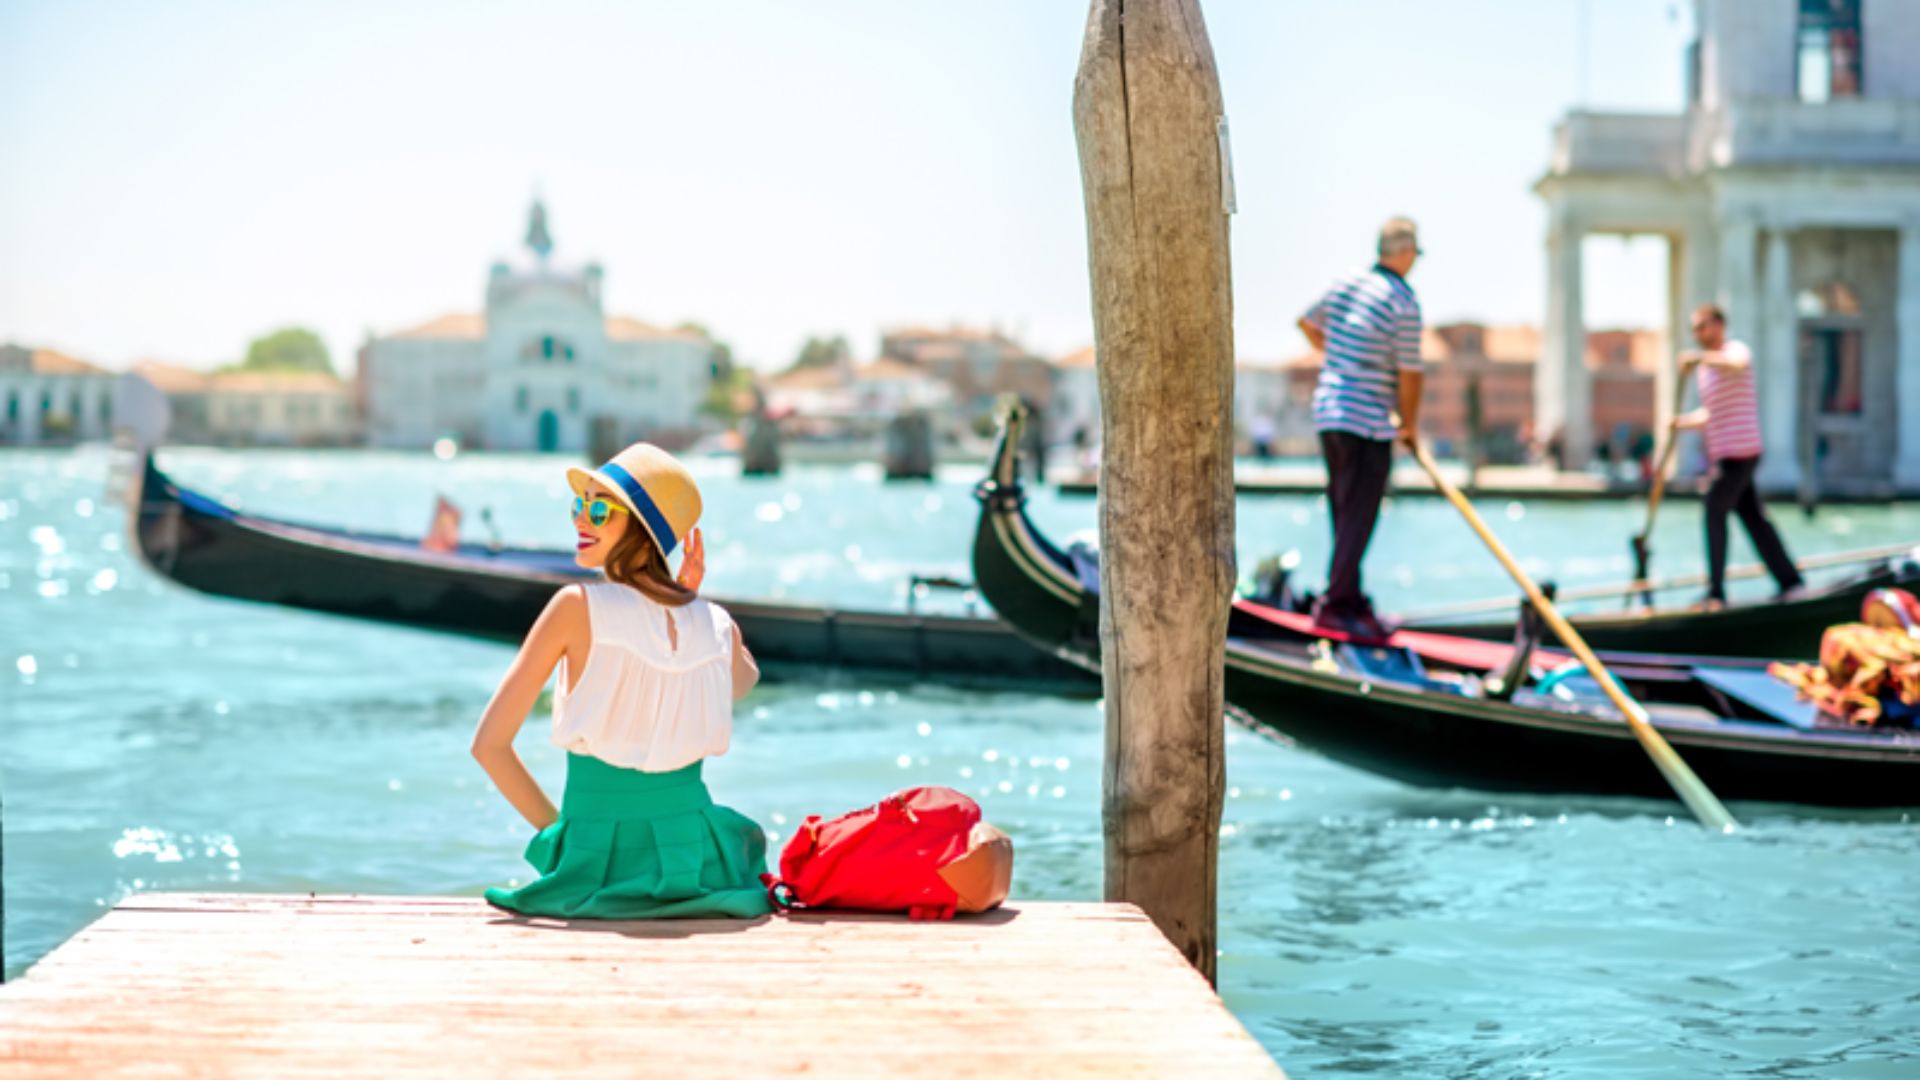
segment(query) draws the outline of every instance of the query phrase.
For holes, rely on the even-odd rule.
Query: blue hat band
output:
[[[679,539],[654,501],[636,479],[624,468],[613,462],[607,462],[600,471],[627,495],[662,547],[662,556],[670,555],[678,545]]]

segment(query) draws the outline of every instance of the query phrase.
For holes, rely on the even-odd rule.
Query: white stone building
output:
[[[1679,116],[1572,112],[1556,127],[1551,166],[1535,189],[1549,206],[1548,311],[1536,392],[1536,420],[1541,434],[1563,431],[1569,466],[1583,465],[1594,449],[1582,308],[1581,239],[1594,234],[1662,234],[1669,242],[1669,340],[1687,340],[1688,312],[1701,302],[1718,302],[1728,314],[1730,334],[1753,346],[1766,445],[1758,481],[1769,492],[1808,488],[1865,497],[1920,491],[1920,48],[1920,3],[1909,0],[1694,0],[1697,39],[1689,51],[1689,107]],[[1672,406],[1671,355],[1659,369],[1655,399],[1663,423]]]
[[[330,373],[302,371],[204,371],[152,360],[136,362],[131,371],[147,380],[167,398],[171,418],[166,438],[173,443],[269,446],[336,446],[358,444],[363,438],[361,417],[349,384]]]
[[[55,351],[0,344],[0,445],[33,445],[105,439],[111,436],[115,375],[93,365]]]
[[[271,446],[337,446],[360,442],[360,419],[348,385],[328,372],[237,372],[219,372],[209,378],[206,390],[206,417],[210,438],[217,443]]]
[[[705,426],[697,414],[714,378],[714,344],[698,331],[657,328],[634,319],[606,316],[602,304],[602,268],[595,264],[568,271],[550,264],[544,208],[534,203],[527,241],[534,261],[516,268],[502,261],[491,268],[483,314],[456,314],[370,341],[361,350],[359,372],[372,446],[423,447],[449,436],[472,448],[586,452],[597,430],[602,444],[648,439],[671,445],[687,443]]]

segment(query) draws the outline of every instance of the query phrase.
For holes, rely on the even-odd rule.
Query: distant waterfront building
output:
[[[945,330],[916,327],[899,327],[882,332],[880,355],[912,365],[948,384],[952,406],[961,422],[974,426],[991,416],[1000,394],[1015,393],[1045,413],[1050,413],[1055,382],[1053,366],[1020,343],[997,331],[955,326]]]
[[[914,365],[883,355],[870,363],[855,368],[851,373],[850,386],[861,409],[872,415],[890,418],[906,412],[925,412],[936,415],[951,414],[952,390],[948,383]]]
[[[1572,112],[1557,125],[1549,172],[1535,187],[1549,208],[1547,320],[1536,394],[1537,426],[1563,432],[1569,465],[1583,464],[1603,436],[1589,420],[1594,384],[1584,363],[1581,238],[1597,234],[1660,234],[1669,241],[1669,338],[1687,342],[1687,314],[1700,302],[1717,301],[1728,314],[1730,333],[1753,346],[1766,445],[1758,482],[1772,492],[1808,487],[1870,497],[1920,491],[1920,49],[1920,3],[1883,0],[1694,0],[1697,39],[1688,52],[1688,109],[1678,116]],[[1671,407],[1674,371],[1670,351],[1658,366],[1654,404],[1662,424]]]
[[[1463,451],[1469,430],[1469,386],[1477,386],[1482,437],[1495,460],[1518,462],[1543,441],[1534,419],[1536,369],[1542,338],[1537,327],[1462,322],[1427,327],[1421,345],[1426,366],[1421,414],[1421,433],[1449,455]],[[1589,403],[1589,430],[1602,433],[1610,449],[1626,453],[1655,427],[1654,389],[1657,366],[1668,352],[1662,332],[1645,330],[1593,330],[1587,336],[1583,369],[1593,389]],[[1320,355],[1309,352],[1278,362],[1242,359],[1235,364],[1235,427],[1240,450],[1248,450],[1255,433],[1270,433],[1274,453],[1283,456],[1315,456],[1321,452],[1310,403],[1319,375]],[[1055,443],[1071,442],[1077,429],[1087,431],[1090,444],[1099,442],[1100,416],[1094,350],[1089,347],[1055,360],[1055,405],[1048,432]]]
[[[1054,360],[1054,404],[1046,418],[1050,443],[1083,446],[1090,449],[1101,441],[1101,425],[1095,348],[1088,346]]]
[[[1535,398],[1542,333],[1533,326],[1503,326],[1464,322],[1427,328],[1421,352],[1427,364],[1421,413],[1421,433],[1450,454],[1463,453],[1471,431],[1470,398],[1478,394],[1480,434],[1489,459],[1500,464],[1524,461],[1533,449],[1549,449],[1553,432],[1540,430],[1535,418]],[[1588,429],[1613,462],[1624,460],[1655,431],[1656,413],[1654,399],[1657,369],[1669,352],[1664,333],[1647,330],[1590,330],[1586,336],[1582,372],[1592,389],[1588,403]],[[1561,443],[1557,450],[1564,459],[1568,448]]]
[[[1234,423],[1237,444],[1245,451],[1256,432],[1270,432],[1276,453],[1318,453],[1312,430],[1309,401],[1313,374],[1308,374],[1306,392],[1301,392],[1291,363],[1241,359],[1234,366]],[[1089,346],[1053,360],[1054,406],[1048,416],[1048,437],[1052,443],[1097,445],[1101,439],[1101,417],[1095,348]],[[1317,372],[1317,360],[1313,360],[1313,372]]]
[[[878,435],[894,419],[904,413],[926,413],[933,422],[936,435],[947,439],[956,435],[960,422],[953,408],[951,388],[946,381],[913,364],[884,356],[860,366],[845,356],[828,365],[794,369],[766,378],[761,384],[770,413],[780,418],[788,435],[834,439],[857,439]]]
[[[168,398],[170,418],[168,442],[263,446],[342,446],[362,442],[363,428],[351,385],[328,373],[233,371],[211,373],[155,361],[141,361],[131,369],[155,385]]]
[[[148,381],[164,395],[168,404],[169,421],[164,441],[181,444],[204,444],[214,442],[209,419],[209,405],[212,377],[208,372],[155,360],[143,360],[135,363],[130,370]]]
[[[43,445],[103,439],[111,436],[114,375],[93,365],[52,350],[0,344],[0,445]]]
[[[705,426],[697,413],[716,375],[714,345],[702,332],[661,328],[633,319],[606,315],[602,305],[603,268],[593,263],[572,271],[551,265],[544,207],[534,203],[527,242],[534,261],[518,266],[498,262],[491,268],[483,314],[452,314],[369,342],[361,349],[358,379],[368,418],[368,440],[376,446],[419,448],[449,436],[472,448],[584,452],[597,433],[601,444],[620,444],[644,438],[672,446],[690,442]]]

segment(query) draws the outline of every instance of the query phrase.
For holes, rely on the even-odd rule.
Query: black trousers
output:
[[[1766,515],[1753,481],[1760,458],[1756,457],[1721,459],[1714,462],[1712,477],[1705,501],[1705,524],[1710,582],[1709,597],[1725,600],[1725,574],[1728,552],[1728,517],[1730,512],[1737,513],[1768,571],[1782,590],[1802,584],[1802,579],[1777,532]]]
[[[1376,523],[1380,504],[1387,489],[1392,459],[1392,441],[1370,439],[1340,431],[1321,431],[1320,436],[1328,474],[1328,494],[1334,544],[1323,605],[1332,611],[1357,612],[1371,610],[1361,587],[1361,563]]]

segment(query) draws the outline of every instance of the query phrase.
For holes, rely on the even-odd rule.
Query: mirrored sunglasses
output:
[[[589,521],[596,527],[605,526],[613,513],[631,513],[626,507],[604,498],[595,498],[589,501],[577,495],[573,501],[573,517],[578,518],[583,510],[587,512]]]

